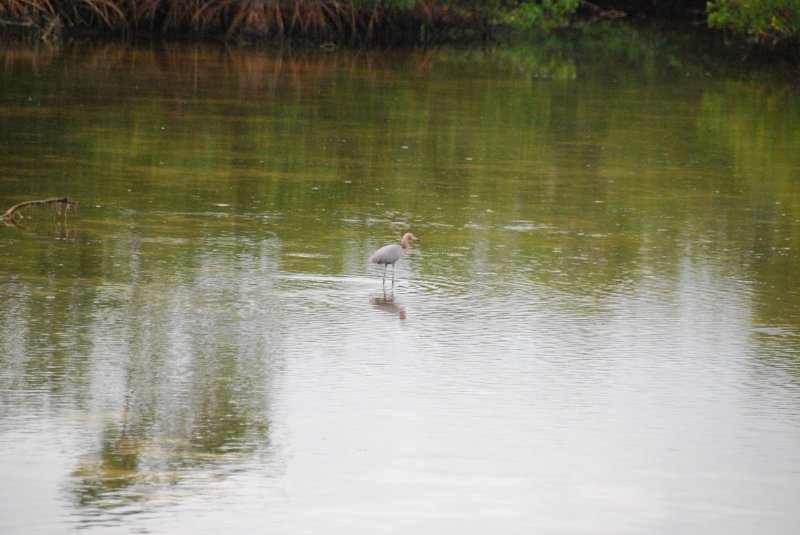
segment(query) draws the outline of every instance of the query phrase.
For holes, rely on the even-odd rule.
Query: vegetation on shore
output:
[[[723,30],[734,36],[746,39],[749,43],[771,47],[790,44],[796,45],[800,39],[800,3],[796,0],[756,0],[752,1],[732,0],[714,0],[708,2],[707,7],[709,27]]]
[[[646,16],[654,22],[672,23],[676,16],[703,22],[708,27],[722,32],[728,41],[768,50],[795,49],[800,42],[800,3],[796,0],[655,0],[645,3],[628,0],[325,0],[81,0],[0,0],[0,33],[29,36],[46,41],[82,34],[151,35],[255,42],[306,42],[355,45],[426,43],[460,40],[488,40],[494,36],[521,31],[543,33],[587,21]]]
[[[158,34],[199,38],[275,41],[284,40],[359,44],[374,43],[445,41],[460,38],[488,38],[495,26],[508,24],[522,28],[552,28],[565,26],[579,5],[579,0],[548,0],[530,1],[488,0],[160,0],[85,0],[78,2],[67,0],[0,0],[0,25],[7,31],[26,31],[46,41],[61,34],[96,33],[132,35],[143,34]]]

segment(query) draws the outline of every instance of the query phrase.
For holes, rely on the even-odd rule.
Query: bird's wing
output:
[[[372,263],[380,263],[382,258],[385,254],[386,250],[389,246],[385,246],[380,248],[376,251],[370,256],[369,261]]]
[[[395,244],[391,244],[380,248],[370,257],[369,262],[380,264],[392,263],[396,262],[400,255],[394,250],[401,248]]]

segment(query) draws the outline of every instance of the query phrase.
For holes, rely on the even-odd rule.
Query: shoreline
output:
[[[58,46],[73,42],[118,42],[138,44],[165,42],[223,44],[227,46],[299,49],[400,49],[446,45],[487,45],[541,39],[554,35],[587,32],[600,25],[610,32],[630,28],[692,36],[718,43],[720,48],[740,57],[742,63],[774,64],[800,68],[800,42],[792,37],[779,39],[738,34],[731,31],[710,28],[705,13],[687,7],[668,9],[654,5],[649,9],[622,0],[621,7],[633,9],[628,12],[584,1],[576,11],[552,26],[525,30],[501,21],[498,14],[478,11],[460,12],[457,16],[441,11],[384,9],[370,13],[356,10],[353,3],[336,3],[340,11],[321,13],[310,8],[324,4],[295,2],[294,6],[306,6],[306,11],[287,14],[256,12],[234,2],[226,3],[230,11],[218,10],[201,19],[199,13],[190,10],[172,15],[159,12],[133,16],[118,9],[111,9],[112,3],[102,3],[88,10],[91,16],[75,14],[75,18],[69,21],[60,13],[47,13],[28,6],[28,12],[16,14],[0,0],[0,40],[7,45],[35,46],[40,44]]]

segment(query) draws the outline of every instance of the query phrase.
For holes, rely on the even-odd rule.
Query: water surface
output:
[[[507,49],[394,52],[275,52],[195,46],[95,46],[4,51],[0,82],[0,205],[64,194],[80,203],[76,210],[28,207],[16,227],[0,227],[0,297],[5,305],[0,340],[0,532],[218,533],[222,531],[312,533],[794,533],[800,512],[800,287],[796,269],[800,244],[800,99],[792,81],[707,60],[667,41],[645,49],[635,33],[628,43]],[[409,230],[422,238],[397,266],[397,283],[381,285],[381,268],[366,263],[371,252]]]

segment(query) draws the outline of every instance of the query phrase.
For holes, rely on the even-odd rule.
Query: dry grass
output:
[[[430,27],[442,10],[437,10],[432,0],[418,0],[412,9],[392,9],[380,0],[372,3],[336,0],[0,0],[0,29],[27,28],[45,40],[56,33],[56,29],[68,32],[94,32],[122,34],[154,33],[223,38],[299,39],[360,43],[372,42],[379,30],[396,31],[411,28],[420,28],[424,23]]]

